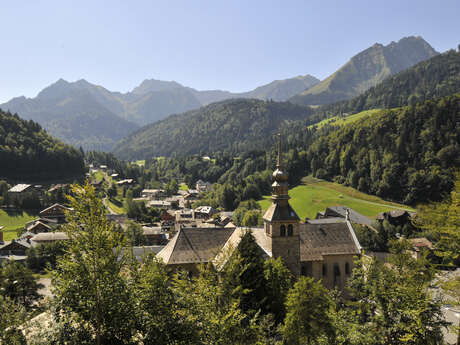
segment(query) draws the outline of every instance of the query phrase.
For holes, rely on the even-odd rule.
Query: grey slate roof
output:
[[[167,245],[158,253],[157,257],[161,258],[165,264],[205,263],[210,261],[214,258],[224,245],[235,229],[221,228],[186,228],[184,229],[180,229]]]
[[[344,218],[346,217],[346,211],[349,210],[349,214],[350,220],[353,224],[354,223],[371,226],[373,221],[369,218],[350,208],[345,206],[330,206],[332,207],[327,207],[325,213],[326,216],[331,213],[341,217]]]
[[[335,255],[346,254],[357,255],[361,253],[361,248],[350,222],[342,220],[337,222],[322,222],[300,224],[300,253],[301,261],[317,261],[322,260],[324,255]]]

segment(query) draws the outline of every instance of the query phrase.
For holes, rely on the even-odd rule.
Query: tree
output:
[[[446,293],[448,297],[448,302],[457,307],[460,307],[460,277],[458,276],[457,276],[442,283],[442,288]],[[460,344],[460,325],[458,324],[456,325],[452,325],[452,329],[456,332],[457,332],[458,337],[457,338],[457,344]]]
[[[171,179],[171,180],[167,185],[165,190],[168,196],[169,195],[173,195],[177,194],[179,187],[178,183],[176,179]]]
[[[146,243],[144,239],[142,226],[135,222],[129,220],[128,225],[125,234],[127,238],[128,243],[132,246],[140,246]]]
[[[283,263],[282,258],[278,257],[277,259],[270,259],[265,261],[264,266],[264,272],[266,284],[267,304],[267,311],[273,314],[275,322],[278,324],[284,320],[286,312],[285,304],[287,295],[293,283],[293,277],[291,273]]]
[[[156,260],[152,255],[144,259],[144,263],[137,274],[136,293],[136,300],[138,300],[137,317],[139,325],[139,330],[142,335],[142,343],[146,345],[152,344],[188,344],[193,343],[192,339],[196,337],[194,325],[189,323],[185,317],[179,312],[177,304],[177,296],[173,290],[164,264]]]
[[[267,303],[266,284],[264,268],[264,260],[261,249],[256,242],[251,232],[248,231],[243,234],[240,242],[222,272],[223,278],[229,296],[230,295],[240,303],[239,307],[243,313],[250,315],[254,315],[258,312],[267,313]]]
[[[329,315],[329,310],[332,305],[332,299],[329,297],[327,289],[322,286],[321,282],[315,281],[313,278],[301,276],[292,289],[288,292],[286,303],[286,316],[284,324],[282,327],[283,343],[291,345],[310,344],[314,344],[322,336],[332,333],[332,321]]]
[[[190,336],[188,344],[223,345],[230,345],[237,344],[241,345],[262,344],[268,343],[264,340],[265,330],[272,326],[269,321],[258,323],[259,319],[255,316],[247,315],[239,308],[240,304],[238,296],[229,294],[224,281],[225,277],[220,278],[219,274],[213,267],[202,266],[197,277],[189,278],[186,272],[181,272],[175,276],[173,283],[174,287],[174,293],[177,298],[179,313],[185,317],[187,322],[195,326],[196,338]]]
[[[25,345],[26,341],[20,327],[24,322],[26,320],[27,316],[25,309],[20,305],[14,302],[7,297],[0,295],[0,343],[7,345]]]
[[[53,273],[53,292],[56,297],[56,315],[64,320],[68,320],[68,326],[75,336],[81,334],[94,335],[97,344],[129,344],[135,331],[133,314],[135,316],[131,285],[127,277],[122,271],[126,264],[127,258],[121,251],[123,244],[123,234],[114,230],[114,225],[109,222],[105,216],[105,210],[102,202],[96,195],[94,189],[88,183],[84,186],[72,186],[73,195],[68,198],[73,211],[67,214],[68,223],[63,228],[70,240],[65,255],[58,260],[57,268]]]
[[[435,272],[425,258],[415,260],[408,254],[409,244],[405,241],[393,241],[392,246],[392,255],[388,266],[374,258],[362,257],[354,269],[350,285],[350,289],[353,300],[349,306],[359,316],[355,321],[355,328],[365,330],[374,336],[376,344],[411,344],[415,345],[430,344],[440,344],[442,340],[441,329],[447,326],[442,313],[440,301],[433,297],[429,289]],[[356,327],[357,323],[366,327]]]
[[[256,210],[250,210],[245,212],[241,223],[243,224],[241,225],[248,227],[257,226],[259,223],[260,215],[260,211]]]
[[[0,272],[0,294],[9,298],[13,301],[22,305],[27,308],[29,308],[42,297],[37,291],[44,286],[37,283],[33,275],[32,271],[20,263],[9,261],[2,268]]]
[[[460,178],[460,174],[458,174],[452,191],[449,198],[442,202],[438,203],[434,203],[419,207],[415,221],[416,225],[430,234],[435,241],[436,254],[443,258],[445,264],[452,265],[460,265]]]

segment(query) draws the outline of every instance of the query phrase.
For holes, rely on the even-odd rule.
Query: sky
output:
[[[376,43],[387,44],[407,36],[421,36],[439,52],[457,47],[460,42],[460,0],[429,1],[423,0],[348,1],[308,0],[299,1],[281,0],[211,0],[117,1],[87,0],[68,1],[16,0],[2,2],[0,40],[2,47],[0,54],[0,103],[18,96],[35,97],[39,91],[61,78],[70,81],[82,79],[103,86],[112,91],[128,92],[145,79],[173,80],[196,89],[221,89],[236,92],[246,91],[275,80],[308,74],[323,79],[338,69],[354,55]]]

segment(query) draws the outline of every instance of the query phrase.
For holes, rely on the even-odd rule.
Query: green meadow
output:
[[[367,110],[351,115],[344,117],[335,116],[330,118],[328,118],[308,127],[309,128],[316,126],[318,129],[327,124],[330,124],[336,126],[341,126],[343,125],[352,123],[358,120],[367,116],[377,116],[381,111],[381,109],[370,109],[372,110]]]
[[[17,231],[24,227],[26,223],[33,220],[37,218],[37,214],[32,212],[24,211],[21,212],[0,210],[0,227],[3,226],[3,237],[4,241],[8,241],[17,237]]]
[[[302,220],[306,218],[314,218],[319,211],[324,211],[326,207],[340,205],[349,207],[366,216],[373,218],[379,213],[400,208],[411,211],[415,211],[408,206],[386,201],[378,197],[370,195],[360,192],[353,188],[334,183],[316,179],[311,177],[307,177],[302,180],[302,184],[289,190],[290,199],[290,203]],[[270,196],[265,196],[259,203],[264,211],[268,208],[271,202]]]

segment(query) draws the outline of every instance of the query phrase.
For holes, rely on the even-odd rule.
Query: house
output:
[[[69,186],[69,184],[55,184],[57,185],[52,185],[48,190],[49,194],[50,193],[56,192],[60,190],[64,190],[68,188]]]
[[[118,180],[117,185],[121,186],[126,185],[131,185],[135,182],[134,181],[133,179],[124,179],[119,181]]]
[[[413,246],[411,251],[414,258],[417,259],[421,258],[425,252],[431,252],[435,249],[431,241],[424,237],[420,238],[416,238],[408,239],[409,243]]]
[[[53,242],[67,240],[69,239],[66,233],[62,232],[50,232],[48,233],[40,233],[31,238],[31,242],[34,242],[38,244],[48,243],[52,243]]]
[[[352,223],[354,223],[368,226],[372,226],[372,219],[365,216],[352,209],[345,206],[333,206],[325,208],[327,209],[323,212],[318,212],[315,219],[334,218],[338,217],[341,218],[346,218],[348,211],[349,218]]]
[[[167,235],[163,232],[161,227],[145,227],[144,225],[143,230],[143,236],[145,241],[147,245],[164,245],[166,244],[168,240]]]
[[[8,190],[8,193],[22,193],[32,191],[34,188],[35,187],[29,184],[17,184]]]
[[[148,208],[149,207],[154,208],[167,210],[177,208],[178,204],[179,203],[174,203],[170,201],[160,200],[152,200],[147,203]]]
[[[411,222],[411,217],[415,214],[404,210],[401,210],[397,209],[399,210],[394,210],[387,212],[382,212],[377,215],[376,220],[382,223],[385,219],[386,220],[391,224],[395,226],[401,226]]]
[[[50,219],[55,219],[60,223],[64,222],[65,220],[65,213],[72,210],[71,209],[60,204],[55,204],[43,210],[39,213],[40,217]]]
[[[194,210],[195,218],[196,219],[210,219],[214,214],[218,213],[218,211],[210,206],[199,206]]]
[[[212,186],[210,182],[205,182],[200,179],[196,183],[196,189],[198,192],[199,193],[208,192],[210,191]]]
[[[276,169],[273,174],[272,195],[272,203],[264,215],[264,227],[250,229],[238,227],[202,228],[192,228],[178,227],[178,231],[172,239],[157,255],[172,269],[183,268],[193,274],[197,271],[196,264],[207,263],[212,263],[217,270],[221,269],[238,246],[242,237],[251,232],[260,249],[261,255],[265,258],[282,258],[284,263],[294,276],[303,275],[321,279],[324,285],[329,288],[336,287],[344,291],[346,279],[351,276],[355,258],[361,254],[361,247],[358,241],[349,217],[313,220],[302,224],[295,211],[289,204],[288,183],[288,177],[281,163],[279,151]],[[176,212],[176,223],[178,218]]]
[[[50,232],[52,230],[50,226],[44,222],[40,220],[37,220],[28,226],[26,226],[26,230],[31,233],[34,234],[46,232]]]
[[[33,246],[32,241],[27,239],[20,239],[18,240],[7,241],[3,243],[5,244],[0,245],[0,262],[7,260],[22,261],[26,260],[26,250]]]
[[[141,191],[141,197],[146,198],[155,199],[153,198],[158,198],[166,196],[166,194],[164,190],[160,189],[145,189]]]

